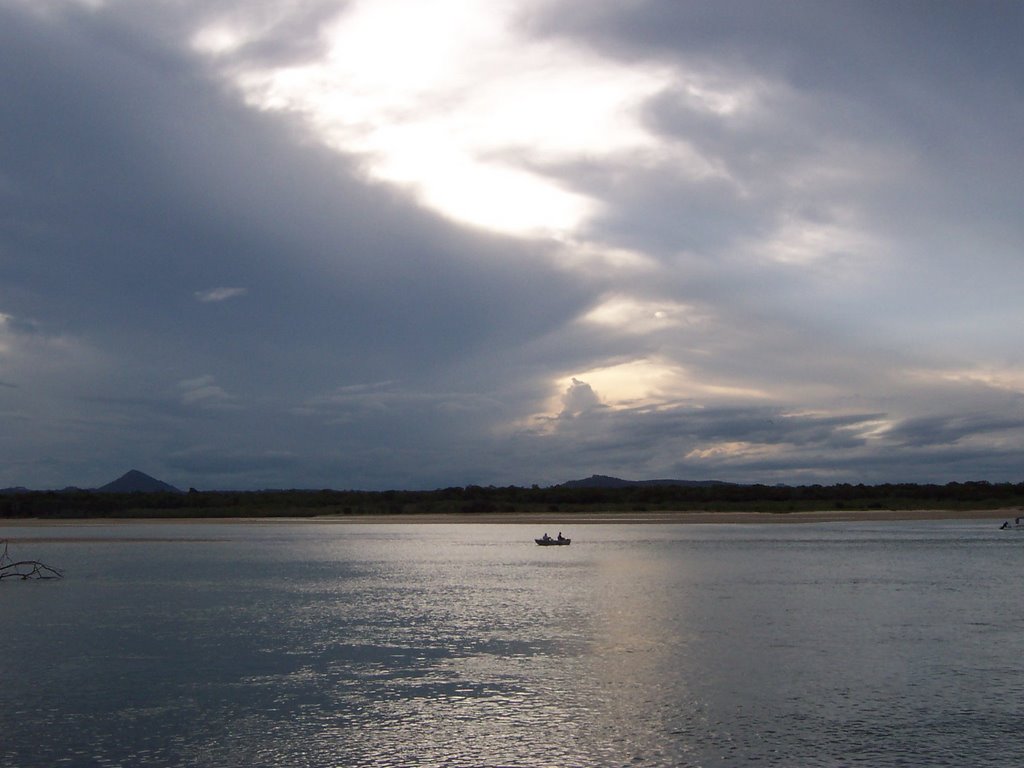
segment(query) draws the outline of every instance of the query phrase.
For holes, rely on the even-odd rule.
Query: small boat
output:
[[[560,532],[557,538],[553,538],[546,534],[543,537],[534,539],[536,543],[541,546],[565,546],[571,544],[571,539],[563,537]]]
[[[1000,530],[1024,530],[1024,517],[1016,517],[1013,522],[1006,521],[1000,526]]]

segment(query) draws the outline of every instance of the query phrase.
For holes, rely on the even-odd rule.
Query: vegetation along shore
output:
[[[738,515],[798,520],[963,517],[996,517],[1006,511],[1024,508],[1024,483],[963,482],[942,485],[916,484],[775,486],[727,484],[693,486],[645,484],[611,488],[575,487],[456,487],[424,491],[299,490],[151,492],[107,492],[99,490],[21,491],[0,494],[0,518],[57,520],[99,518],[165,519],[286,518],[312,517],[433,519],[446,518],[542,519],[555,514],[560,520],[570,515],[580,522],[643,520],[688,521],[742,521]]]

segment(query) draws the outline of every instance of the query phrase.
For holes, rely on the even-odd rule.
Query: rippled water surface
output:
[[[496,525],[238,524],[140,524],[55,528],[0,527],[16,556],[40,559],[67,570],[63,582],[0,582],[0,766],[392,766],[736,766],[1004,766],[1018,764],[1024,751],[1024,613],[1024,535],[997,531],[997,522],[965,522],[744,526],[604,525],[566,527],[572,547],[535,547],[536,526]]]

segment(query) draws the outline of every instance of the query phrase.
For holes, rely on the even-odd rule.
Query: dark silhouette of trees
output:
[[[0,518],[164,518],[294,517],[420,514],[540,513],[671,511],[742,511],[778,513],[831,510],[992,509],[1024,506],[1024,483],[955,482],[947,484],[850,484],[790,486],[721,483],[692,485],[641,483],[619,487],[523,487],[465,486],[426,491],[292,490],[167,492],[105,493],[79,490],[59,492],[19,492],[0,495]]]

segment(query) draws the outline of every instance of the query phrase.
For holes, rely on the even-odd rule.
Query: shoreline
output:
[[[496,513],[361,515],[334,515],[291,517],[252,517],[80,518],[62,519],[12,518],[0,520],[0,528],[90,527],[116,525],[166,525],[297,524],[533,524],[541,525],[600,524],[734,524],[798,524],[841,522],[882,522],[1011,519],[1024,514],[1020,506],[1010,508],[967,510],[933,509],[890,510],[833,510],[798,512],[699,512],[682,511],[632,512]]]

